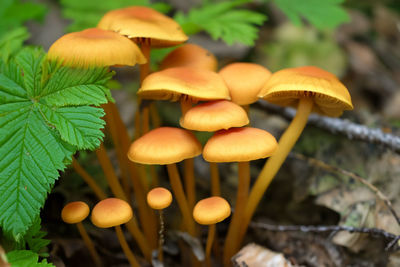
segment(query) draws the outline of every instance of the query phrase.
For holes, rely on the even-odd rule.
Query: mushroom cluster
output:
[[[115,171],[103,143],[96,153],[112,193],[117,198],[106,198],[107,194],[101,191],[89,174],[84,171],[75,159],[73,167],[85,178],[101,200],[92,210],[92,223],[99,227],[114,227],[126,257],[132,266],[139,266],[138,260],[130,249],[119,225],[124,224],[132,235],[145,259],[151,262],[153,251],[158,251],[158,260],[163,262],[164,223],[162,210],[172,203],[172,194],[160,184],[170,187],[181,213],[183,230],[194,238],[201,238],[196,223],[210,225],[206,246],[206,264],[211,265],[211,254],[216,228],[215,224],[229,217],[231,209],[221,189],[218,163],[237,163],[238,175],[237,190],[233,215],[230,221],[223,251],[223,264],[230,267],[230,259],[239,249],[252,216],[265,191],[299,137],[306,124],[308,115],[313,111],[329,116],[339,116],[343,111],[352,109],[351,98],[346,88],[334,75],[316,67],[309,66],[286,69],[273,73],[261,65],[242,62],[229,64],[218,71],[218,61],[211,52],[194,44],[183,44],[188,38],[177,23],[170,18],[148,7],[129,7],[108,12],[101,20],[96,28],[68,34],[57,40],[49,49],[48,59],[76,68],[140,65],[140,88],[137,93],[139,107],[135,117],[135,133],[131,136],[121,119],[116,105],[112,103],[105,104],[107,127],[114,144],[120,171]],[[297,107],[297,115],[278,141],[267,131],[249,126],[249,106],[261,98],[274,104]],[[201,155],[210,165],[210,190],[205,194],[212,196],[198,201],[194,165],[194,158]],[[161,124],[153,101],[166,100],[180,103],[181,117],[177,122],[182,128]],[[61,217],[68,223],[79,223],[89,214],[89,207],[81,204],[69,204]],[[150,49],[180,45],[166,56],[160,65],[159,71],[150,72]],[[268,158],[254,185],[250,189],[250,161]],[[157,173],[154,165],[166,165],[170,183],[157,179]],[[203,147],[195,136],[194,131],[213,133]],[[100,260],[92,245],[87,244],[96,264],[100,266]],[[68,214],[68,206],[82,209],[80,216]],[[138,210],[138,222],[133,215],[131,205],[134,201]],[[182,183],[179,166],[184,164],[184,178]],[[160,217],[157,223],[154,209]],[[151,181],[147,180],[150,172]]]

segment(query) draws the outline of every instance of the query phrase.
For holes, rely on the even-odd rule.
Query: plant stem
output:
[[[283,163],[300,136],[307,122],[308,117],[312,110],[313,104],[313,100],[308,98],[301,98],[299,101],[298,107],[296,115],[286,130],[282,135],[278,143],[278,147],[274,154],[269,158],[260,173],[250,192],[247,204],[246,205],[244,218],[242,222],[238,239],[235,243],[239,246],[243,239],[248,227],[250,221],[261,198]],[[237,250],[238,247],[234,248]]]
[[[210,162],[209,164],[210,168],[211,178],[211,192],[212,196],[219,196],[221,195],[220,184],[220,179],[219,175],[218,164],[214,162]]]
[[[206,253],[205,258],[206,266],[211,267],[211,251],[215,235],[216,230],[216,226],[217,225],[213,224],[209,226],[209,228],[206,245],[206,250],[205,248]]]
[[[195,236],[195,225],[194,220],[191,215],[191,211],[188,204],[183,188],[180,178],[179,173],[177,169],[176,164],[168,164],[167,167],[168,172],[171,186],[179,207],[182,214],[183,219],[185,226],[187,230],[190,235]]]
[[[103,200],[103,199],[107,198],[107,196],[104,192],[98,185],[92,176],[84,170],[78,162],[75,157],[72,157],[72,165],[74,169],[89,186],[93,191],[95,193],[99,200]]]
[[[115,230],[119,241],[122,248],[131,266],[136,267],[140,267],[139,263],[137,262],[136,258],[129,247],[124,236],[120,226],[115,226]]]
[[[224,266],[231,266],[231,257],[234,255],[235,251],[234,251],[237,246],[236,241],[237,243],[238,238],[239,230],[244,216],[246,204],[248,197],[249,190],[250,184],[250,166],[249,162],[238,162],[238,181],[236,201],[235,207],[235,211],[233,215],[229,226],[227,235],[225,240],[224,253]]]
[[[96,250],[92,241],[84,227],[82,223],[80,222],[76,224],[76,225],[80,234],[92,257],[96,266],[98,267],[102,266],[102,263],[100,258]]]
[[[164,235],[164,225],[163,210],[159,210],[158,213],[159,211],[160,230],[159,228],[159,241],[158,254],[158,258],[160,262],[163,262],[163,253]]]
[[[185,186],[186,192],[189,208],[191,210],[193,210],[196,200],[196,190],[194,172],[194,160],[195,159],[191,158],[190,159],[186,159],[184,162],[184,172]]]

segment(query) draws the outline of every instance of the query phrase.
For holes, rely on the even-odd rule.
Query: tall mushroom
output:
[[[238,169],[239,177],[235,208],[234,214],[230,224],[225,242],[224,251],[224,263],[228,264],[232,255],[233,257],[233,248],[236,247],[235,241],[237,240],[236,236],[238,233],[245,210],[245,206],[247,201],[250,183],[250,161],[271,156],[277,148],[277,143],[274,137],[266,131],[260,129],[249,127],[244,127],[240,128],[233,128],[216,132],[207,142],[203,150],[203,156],[206,161],[213,162],[238,162]]]
[[[248,225],[255,210],[265,191],[282,164],[298,139],[306,124],[309,114],[313,111],[325,115],[335,117],[340,116],[344,110],[349,110],[353,109],[350,95],[346,87],[338,80],[336,76],[326,71],[314,66],[305,66],[294,68],[284,69],[273,74],[264,86],[259,95],[262,98],[272,103],[285,106],[293,106],[297,107],[297,111],[296,115],[288,127],[279,139],[279,147],[273,156],[268,159],[251,190],[245,211],[245,215],[240,232],[239,241],[235,244],[240,244],[247,229]]]

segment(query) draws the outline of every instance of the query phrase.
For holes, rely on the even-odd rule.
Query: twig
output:
[[[255,222],[251,222],[250,225],[252,228],[256,228],[263,229],[268,231],[283,232],[305,232],[303,233],[312,232],[320,233],[329,232],[335,232],[346,231],[350,233],[363,233],[368,234],[372,236],[379,236],[384,238],[390,241],[384,250],[388,250],[394,247],[398,240],[400,240],[400,236],[395,235],[378,228],[359,228],[347,226],[315,226],[293,225],[275,225],[263,223]]]
[[[338,173],[350,177],[366,186],[375,193],[377,197],[383,201],[394,217],[400,226],[400,219],[393,207],[391,202],[379,189],[362,177],[356,174],[338,167],[330,165],[320,160],[312,158],[307,157],[299,153],[291,152],[290,156],[300,160],[307,161],[311,165],[317,166],[331,172]]]
[[[360,140],[366,142],[380,144],[395,151],[396,153],[400,153],[400,137],[392,134],[386,133],[379,129],[373,129],[366,126],[354,123],[347,120],[336,118],[332,118],[315,114],[311,114],[309,117],[308,122],[310,124],[329,131],[333,133],[337,133],[345,135],[349,139]],[[291,119],[295,116],[296,110],[292,108],[285,108],[270,104],[264,101],[257,101],[254,106],[257,108],[282,115],[287,119]]]

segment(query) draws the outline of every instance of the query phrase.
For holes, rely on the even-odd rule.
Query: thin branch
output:
[[[375,129],[362,125],[354,123],[344,119],[332,118],[315,114],[311,114],[307,123],[334,133],[344,134],[349,139],[360,140],[366,142],[380,144],[400,154],[400,137],[392,134],[386,133],[379,129]],[[287,119],[291,119],[295,116],[296,110],[292,108],[285,108],[270,104],[264,101],[257,101],[254,107],[281,115]]]
[[[400,219],[393,207],[391,202],[379,189],[362,177],[356,174],[338,167],[330,165],[320,160],[313,158],[307,157],[299,153],[291,152],[290,156],[300,160],[307,161],[311,165],[317,166],[325,170],[336,173],[344,175],[350,177],[366,186],[375,193],[377,197],[385,203],[387,207],[390,211],[397,222],[400,226]]]
[[[399,236],[393,234],[377,228],[359,228],[347,226],[315,226],[293,225],[277,225],[255,222],[251,222],[250,225],[253,228],[257,228],[269,231],[282,232],[305,232],[303,233],[314,232],[319,233],[330,232],[328,233],[335,232],[346,231],[350,233],[361,233],[368,234],[372,236],[377,236],[382,237],[390,241],[384,250],[388,250],[394,247],[394,246],[400,238]]]

